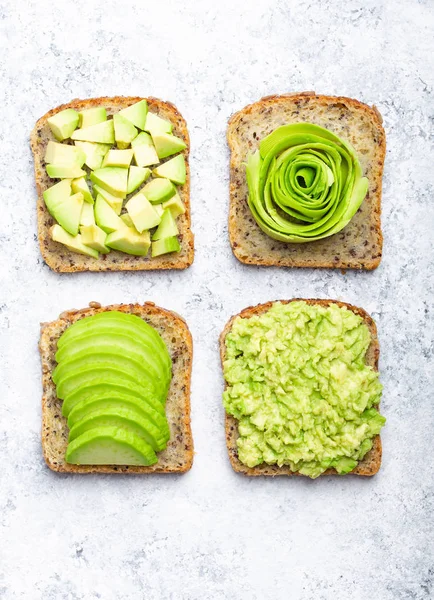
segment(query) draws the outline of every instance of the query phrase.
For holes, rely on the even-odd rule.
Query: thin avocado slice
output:
[[[97,354],[95,353],[86,354],[58,364],[52,374],[52,379],[55,384],[60,386],[63,381],[67,380],[75,374],[77,375],[81,372],[86,371],[90,368],[112,368],[116,369],[129,379],[133,380],[139,385],[147,386],[154,391],[155,395],[163,401],[165,385],[160,379],[154,377],[146,363],[134,360],[129,356],[112,353],[105,353],[101,352]]]
[[[98,329],[108,325],[110,329],[118,328],[118,330],[135,335],[156,344],[160,351],[161,355],[171,368],[171,360],[167,347],[162,338],[156,329],[148,324],[141,318],[134,314],[117,311],[105,311],[79,320],[67,328],[58,341],[57,347],[60,348],[71,339],[85,331],[90,334],[98,332]]]
[[[70,394],[66,396],[62,405],[62,415],[68,418],[68,427],[72,427],[76,423],[86,414],[96,408],[101,408],[95,403],[102,402],[118,404],[122,402],[132,405],[146,414],[149,419],[166,435],[168,431],[164,405],[157,399],[143,388],[128,380],[116,378],[114,374],[108,374],[105,379],[95,378],[90,380],[81,386],[73,390]]]
[[[161,434],[158,428],[138,411],[121,405],[120,407],[104,408],[100,408],[91,412],[84,417],[71,428],[68,440],[70,442],[91,429],[103,427],[115,427],[133,432],[143,439],[152,447],[154,451],[160,451],[166,447],[168,441]]]
[[[87,431],[68,444],[65,458],[67,463],[82,465],[138,465],[147,466],[157,463],[157,458],[151,446],[134,433],[115,427],[102,427]]]

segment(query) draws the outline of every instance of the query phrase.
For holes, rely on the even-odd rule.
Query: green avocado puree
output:
[[[369,330],[362,318],[351,311],[333,304],[327,307],[296,301],[285,304],[276,301],[266,313],[248,318],[236,317],[226,339],[226,359],[223,366],[227,388],[224,393],[224,405],[227,412],[239,421],[238,453],[240,461],[251,468],[262,463],[290,466],[291,470],[315,478],[332,466],[339,473],[349,473],[372,447],[373,437],[379,433],[386,420],[375,408],[380,401],[382,388],[376,371],[365,363],[365,357],[371,338]]]
[[[260,227],[270,237],[284,242],[301,243],[322,239],[340,231],[348,224],[359,208],[368,190],[368,179],[362,176],[362,169],[355,151],[352,146],[325,128],[309,123],[296,123],[279,127],[260,142],[259,150],[247,157],[246,176],[249,191],[248,202],[253,216]]]

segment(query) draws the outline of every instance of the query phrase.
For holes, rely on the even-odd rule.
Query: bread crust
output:
[[[276,300],[243,309],[240,313],[231,317],[220,335],[219,342],[222,369],[226,354],[225,340],[236,317],[247,318],[267,312],[276,301],[285,304],[297,301],[303,301],[310,305],[317,305],[325,307],[335,304],[340,307],[345,307],[361,317],[369,329],[371,336],[371,342],[366,354],[366,362],[377,371],[380,351],[376,325],[368,313],[363,309],[344,302],[334,300],[294,298],[290,300]],[[289,466],[268,465],[264,463],[251,468],[246,466],[239,460],[236,443],[238,438],[238,420],[230,414],[225,413],[225,423],[226,441],[229,459],[234,471],[250,476],[304,476],[300,473],[291,471]],[[349,474],[364,476],[371,476],[377,473],[381,465],[382,449],[380,436],[376,435],[373,441],[373,447]],[[320,475],[337,475],[336,469],[329,469]],[[227,385],[225,381],[225,390]]]
[[[229,120],[227,130],[227,140],[231,154],[230,159],[230,173],[229,236],[233,253],[240,262],[253,265],[295,267],[312,267],[371,270],[377,268],[381,261],[383,238],[381,228],[381,210],[382,178],[386,149],[386,139],[379,110],[354,99],[341,96],[316,95],[315,91],[267,96],[235,113]],[[261,139],[283,124],[302,121],[312,122],[327,128],[353,145],[357,151],[364,173],[369,179],[368,193],[358,212],[342,231],[326,239],[300,244],[280,242],[271,238],[260,229],[250,212],[247,202],[248,192],[243,164],[248,153],[257,149]],[[361,132],[357,135],[351,119],[357,119]],[[256,129],[264,131],[257,136]]]
[[[41,324],[41,334],[39,344],[42,367],[42,449],[46,464],[53,471],[67,473],[126,473],[141,474],[164,473],[184,473],[192,467],[194,452],[190,420],[190,397],[193,350],[192,337],[185,320],[176,313],[159,307],[150,301],[141,304],[117,304],[101,307],[97,302],[91,302],[88,308],[68,310],[62,313],[56,321]],[[158,462],[150,466],[77,465],[65,463],[65,454],[68,441],[68,430],[66,418],[61,415],[62,401],[57,398],[55,385],[52,380],[52,373],[56,364],[55,357],[58,338],[68,326],[81,319],[104,311],[118,311],[137,315],[156,329],[163,338],[171,354],[173,375],[166,403],[166,412],[171,433],[167,448],[157,454]]]
[[[52,109],[38,120],[30,136],[30,144],[34,159],[34,166],[37,195],[37,216],[38,238],[42,256],[47,265],[56,272],[67,272],[90,271],[96,272],[107,271],[184,269],[190,266],[194,259],[194,238],[191,227],[189,149],[190,141],[186,122],[174,104],[154,98],[128,97],[117,96],[115,97],[101,97],[82,100],[76,99]],[[153,258],[128,255],[114,250],[96,259],[69,251],[66,247],[51,240],[49,230],[55,222],[47,210],[42,194],[53,182],[46,173],[44,159],[46,146],[49,140],[54,139],[47,121],[53,115],[67,108],[72,108],[79,111],[95,107],[104,106],[110,115],[143,99],[147,100],[150,111],[170,121],[173,125],[174,134],[183,139],[187,146],[183,152],[186,164],[186,184],[177,188],[186,208],[186,212],[177,219],[180,235],[181,252],[174,254],[169,254]]]

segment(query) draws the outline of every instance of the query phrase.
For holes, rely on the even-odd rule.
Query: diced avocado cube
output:
[[[77,166],[59,165],[54,165],[48,164],[46,167],[46,171],[50,178],[69,179],[79,178],[85,176],[86,172]]]
[[[172,124],[168,121],[160,117],[153,113],[148,112],[146,120],[145,130],[153,135],[156,135],[160,133],[172,133]]]
[[[101,168],[102,163],[104,157],[110,148],[110,144],[103,144],[88,142],[79,141],[75,141],[75,145],[81,149],[82,149],[86,156],[85,163],[91,170],[95,170]]]
[[[153,205],[155,211],[158,215],[161,219],[161,217],[163,214],[164,210],[162,206],[162,204],[157,204]]]
[[[159,240],[152,242],[151,254],[153,258],[154,257],[173,252],[179,252],[181,248],[179,241],[177,237],[169,237],[167,238],[163,238]]]
[[[114,125],[113,120],[109,120],[84,128],[75,130],[70,139],[98,143],[113,145],[115,141]]]
[[[128,179],[128,169],[116,167],[107,167],[98,169],[92,172],[90,176],[92,182],[95,183],[115,196],[122,198],[126,196]]]
[[[94,184],[93,187],[94,192],[96,195],[100,194],[103,198],[110,206],[116,213],[118,215],[120,215],[122,208],[123,203],[123,199],[118,197],[114,196],[96,184]]]
[[[142,131],[138,135],[131,143],[131,146],[133,149],[140,145],[153,146],[153,143],[151,135],[147,133]]]
[[[160,218],[155,211],[153,207],[144,195],[143,193],[138,193],[126,203],[126,208],[133,222],[135,227],[139,233],[143,232],[145,230],[150,229],[156,226],[160,223]]]
[[[72,109],[66,109],[59,112],[46,120],[53,134],[59,142],[71,137],[78,125],[79,119],[78,113]]]
[[[127,195],[135,191],[149,177],[151,172],[149,168],[144,168],[132,165],[129,169],[128,178],[127,191]]]
[[[70,234],[74,236],[78,234],[80,220],[82,209],[84,202],[82,193],[77,193],[66,198],[54,207],[52,215],[61,226]]]
[[[123,213],[125,214],[120,215],[120,217],[127,226],[130,227],[134,228],[134,224],[129,214],[127,213]]]
[[[59,204],[70,197],[71,193],[71,180],[65,179],[54,185],[50,187],[43,192],[43,197],[48,210],[53,217],[53,213],[55,206]]]
[[[148,106],[146,100],[142,100],[122,110],[117,113],[132,123],[136,128],[143,130],[145,129],[147,113],[148,113]]]
[[[73,236],[66,231],[59,225],[55,224],[50,231],[53,241],[61,243],[67,247],[71,251],[90,256],[97,259],[99,255],[97,251],[85,245],[82,241],[81,235],[80,234]]]
[[[124,226],[123,230],[118,230],[108,235],[105,243],[111,248],[133,255],[142,256],[146,256],[149,250],[150,244],[150,237],[149,230],[139,234],[135,229]]]
[[[136,165],[142,167],[154,165],[158,164],[160,162],[154,146],[149,146],[144,144],[134,147],[134,157]]]
[[[85,162],[86,157],[84,152],[80,148],[70,145],[58,143],[50,140],[47,145],[45,156],[44,158],[45,162],[54,165],[59,165],[81,167]]]
[[[175,219],[179,216],[185,213],[185,207],[177,191],[174,196],[162,204],[163,209],[169,209],[172,213],[172,214]]]
[[[96,199],[95,206],[95,216],[96,224],[107,233],[110,233],[119,229],[125,227],[125,224],[116,213],[103,198],[102,196],[98,195]]]
[[[176,188],[170,180],[166,178],[156,178],[153,179],[145,185],[142,191],[146,196],[149,201],[153,204],[158,204],[163,202],[169,199],[176,194]]]
[[[154,233],[152,237],[152,241],[160,240],[160,239],[173,237],[179,234],[178,228],[170,210],[166,209],[161,217],[161,221],[158,227]]]
[[[84,202],[82,209],[80,219],[80,223],[79,221],[80,226],[90,226],[95,224],[94,210],[93,205],[86,202]]]
[[[113,150],[109,150],[104,159],[101,167],[118,167],[127,168],[129,167],[133,157],[133,149],[115,150],[111,149]]]
[[[131,143],[138,134],[138,131],[134,125],[129,121],[118,113],[114,115],[113,119],[115,135],[115,139],[118,149],[125,149],[129,147]]]
[[[86,203],[93,204],[94,200],[92,195],[90,191],[85,177],[80,177],[82,178],[73,179],[71,183],[72,193],[82,193]]]
[[[106,246],[105,242],[107,235],[101,228],[94,224],[87,226],[82,226],[80,229],[81,236],[83,244],[90,247],[99,252],[106,254],[110,252],[110,248]]]
[[[96,125],[107,120],[107,115],[105,107],[96,107],[88,109],[79,112],[79,128],[86,128],[91,126]]]
[[[162,164],[153,170],[154,175],[161,177],[165,177],[169,179],[173,182],[178,185],[183,185],[186,180],[186,169],[184,157],[181,153],[173,158]]]
[[[173,135],[165,133],[160,133],[152,136],[153,141],[158,157],[162,159],[170,156],[185,149],[186,145],[183,140]]]

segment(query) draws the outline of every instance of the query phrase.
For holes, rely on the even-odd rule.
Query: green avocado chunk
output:
[[[71,184],[71,188],[73,193],[82,193],[85,202],[93,205],[94,201],[93,197],[90,191],[85,177],[81,177],[72,180]]]
[[[53,241],[58,242],[66,246],[70,250],[77,253],[89,256],[95,258],[100,257],[97,251],[85,245],[82,241],[81,235],[80,234],[73,236],[66,231],[59,225],[55,224],[51,229],[50,234]]]
[[[47,145],[47,146],[44,158],[45,162],[52,165],[58,165],[81,168],[85,162],[86,156],[83,150],[77,147],[55,142],[50,140]]]
[[[158,156],[161,159],[168,157],[181,151],[186,148],[185,142],[181,139],[171,134],[163,133],[152,135],[152,139]]]
[[[120,197],[115,196],[97,184],[93,184],[93,190],[96,197],[101,196],[104,201],[112,208],[115,213],[119,216],[121,212],[123,204],[123,198],[118,198]]]
[[[114,167],[129,168],[131,162],[133,157],[133,150],[129,149],[117,150],[113,149],[108,151],[103,160],[102,167]]]
[[[115,133],[115,139],[118,149],[127,149],[131,143],[138,134],[138,131],[131,122],[118,113],[113,116],[113,120]]]
[[[177,185],[181,185],[185,184],[186,178],[186,169],[184,157],[181,153],[173,158],[160,165],[153,170],[154,175],[159,177],[163,177],[169,179]]]
[[[151,173],[150,169],[132,165],[129,169],[128,178],[127,190],[127,194],[134,192],[138,188],[139,188],[142,183],[147,180]]]
[[[98,195],[94,206],[96,224],[107,233],[110,233],[119,229],[120,229],[126,225],[123,222],[113,209],[104,199],[101,195]]]
[[[140,256],[147,256],[151,244],[149,231],[144,231],[140,234],[135,228],[126,226],[107,235],[106,244],[111,248],[131,255]]]
[[[70,235],[75,236],[78,234],[81,215],[84,201],[82,193],[77,193],[66,198],[54,206],[50,211],[52,215],[63,229],[67,231]]]
[[[152,242],[151,253],[152,257],[156,257],[165,254],[173,252],[179,252],[181,248],[179,241],[177,237],[166,237]]]
[[[66,453],[66,462],[71,464],[84,465],[140,465],[147,466],[157,463],[157,458],[154,451],[150,445],[134,433],[115,427],[101,427],[87,431],[69,443]]]
[[[134,196],[126,203],[125,207],[134,224],[134,226],[139,233],[152,228],[159,224],[161,219],[155,211],[143,192],[140,192]]]
[[[339,473],[350,472],[372,447],[373,437],[378,434],[385,421],[376,408],[380,400],[382,388],[376,371],[365,364],[365,356],[371,341],[370,331],[361,317],[345,307],[312,305],[302,301],[294,301],[287,304],[276,302],[265,313],[247,318],[236,317],[226,338],[226,356],[223,367],[227,387],[223,395],[225,410],[238,420],[238,455],[241,462],[250,468],[263,463],[274,465],[288,465],[292,471],[315,478],[329,468],[334,468]]]
[[[105,168],[98,169],[92,172],[90,176],[92,182],[96,184],[115,196],[121,198],[125,198],[127,192],[128,174],[128,168],[112,167],[103,167]]]
[[[171,211],[172,215],[175,219],[179,216],[185,213],[186,209],[177,191],[174,196],[162,204],[162,209],[168,209]]]
[[[95,107],[88,109],[84,110],[79,113],[79,128],[86,128],[91,126],[96,125],[107,120],[107,115],[105,107]]]
[[[121,110],[118,114],[125,118],[130,122],[136,127],[141,130],[145,129],[146,124],[146,120],[148,112],[148,106],[146,100],[142,100],[126,108]]]
[[[157,164],[160,162],[151,137],[148,133],[142,132],[130,143],[134,153],[134,158],[137,166],[144,167]]]
[[[69,443],[87,431],[97,428],[104,427],[114,427],[135,433],[139,437],[143,439],[152,447],[154,451],[161,451],[167,446],[167,438],[164,438],[158,428],[139,411],[121,405],[121,406],[99,408],[89,413],[70,429],[69,437],[68,439]]]
[[[114,125],[113,120],[108,120],[88,127],[75,130],[70,139],[76,140],[104,144],[114,144],[115,140]]]
[[[79,167],[75,165],[71,166],[67,165],[62,165],[58,164],[56,165],[48,164],[46,167],[46,171],[50,178],[68,179],[79,178],[85,176],[86,172]]]
[[[152,135],[156,135],[162,133],[172,133],[172,126],[171,122],[164,119],[153,113],[148,112],[146,121],[145,130]]]
[[[110,144],[105,144],[82,141],[75,141],[75,146],[80,149],[85,153],[85,164],[92,170],[100,169],[105,155],[110,149]]]
[[[92,205],[88,203],[84,202],[82,206],[81,214],[79,224],[80,222],[80,226],[86,226],[86,227],[90,226],[95,225],[95,221],[93,205]]]
[[[156,204],[164,202],[168,200],[175,195],[176,189],[172,182],[168,179],[164,178],[154,178],[144,186],[142,191],[151,204]]]
[[[162,213],[161,221],[158,227],[154,233],[152,237],[152,241],[160,240],[166,238],[177,236],[179,233],[177,225],[175,220],[169,208]]]
[[[105,243],[107,235],[106,232],[99,227],[95,224],[87,226],[81,226],[80,231],[82,242],[87,246],[104,254],[110,253],[110,248],[107,247]]]
[[[71,136],[78,125],[79,119],[79,115],[74,109],[66,109],[59,112],[46,120],[53,134],[58,141],[62,141],[71,137]]]
[[[253,216],[261,229],[272,238],[283,242],[302,243],[321,239],[339,232],[350,222],[365,198],[369,183],[362,173],[361,165],[354,149],[351,145],[328,130],[310,123],[298,123],[279,127],[260,142],[259,150],[247,157],[246,177],[249,191],[248,203]]]

